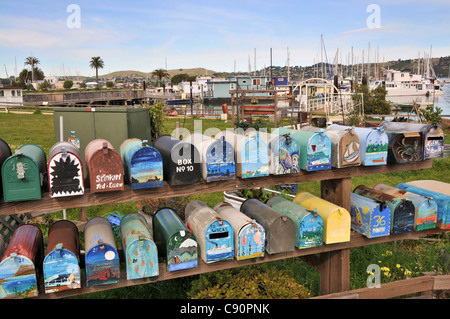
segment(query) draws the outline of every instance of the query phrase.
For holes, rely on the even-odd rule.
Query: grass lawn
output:
[[[422,240],[414,241],[407,241],[373,245],[351,250],[351,289],[366,287],[367,271],[367,265],[376,264],[383,268],[383,282],[403,279],[414,276],[418,276],[423,272],[433,271],[439,274],[448,274],[448,264],[442,262],[440,257],[441,251],[450,252],[448,237],[446,233],[433,236],[433,241]],[[13,151],[23,144],[28,143],[39,144],[47,153],[55,142],[53,116],[49,115],[0,113],[0,137],[8,143]],[[112,290],[105,292],[85,295],[78,298],[187,298],[187,292],[192,289],[192,282],[202,276],[193,276],[184,278]],[[450,183],[450,158],[433,160],[433,168],[417,171],[412,171],[356,177],[352,178],[352,188],[362,184],[371,187],[378,183],[383,183],[394,186],[402,182],[421,179],[432,179]],[[319,294],[319,274],[299,258],[295,258],[265,264],[261,266],[262,271],[268,267],[274,267],[280,270],[288,270],[292,273],[296,281],[308,288],[313,296]],[[195,123],[193,119],[175,118],[166,118],[164,133],[169,135],[174,130],[178,121],[180,126],[191,131],[201,123],[202,129],[215,128],[221,130],[231,127],[231,123],[215,119],[208,119]],[[86,209],[88,217],[99,216],[112,211],[117,211],[123,214],[137,212],[137,203],[126,203],[122,204],[97,206]],[[223,193],[191,195],[188,200],[200,199],[212,206],[223,200]],[[320,195],[320,182],[298,183],[298,189]],[[69,209],[67,213],[69,219],[78,219],[78,209]],[[62,212],[51,214],[53,218],[61,218]],[[447,135],[445,143],[450,143]],[[239,269],[245,270],[245,266]],[[272,127],[269,122],[268,128]]]

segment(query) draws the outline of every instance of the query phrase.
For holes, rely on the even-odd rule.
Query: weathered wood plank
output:
[[[295,174],[283,175],[273,175],[258,178],[229,180],[216,182],[207,183],[203,181],[189,186],[169,186],[166,182],[163,188],[144,189],[133,191],[129,185],[125,185],[125,191],[119,191],[91,194],[89,188],[86,188],[86,194],[79,196],[56,198],[50,198],[47,192],[43,194],[42,199],[30,201],[12,202],[6,202],[0,201],[0,215],[21,214],[31,212],[45,212],[66,209],[118,203],[138,201],[159,198],[163,198],[183,196],[187,196],[195,194],[223,192],[223,191],[261,187],[316,181],[338,179],[347,179],[353,177],[365,175],[424,169],[432,168],[432,160],[417,162],[406,164],[394,164],[383,166],[360,166],[310,172],[304,171]]]

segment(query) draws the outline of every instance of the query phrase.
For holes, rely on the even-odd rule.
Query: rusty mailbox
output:
[[[202,173],[202,178],[207,182],[235,179],[236,175],[235,153],[233,145],[225,140],[224,135],[220,138],[213,138],[199,133],[195,133],[187,136],[183,141],[191,143],[195,145],[200,154],[201,167]]]
[[[89,177],[90,187],[90,192],[92,193],[124,190],[124,171],[121,156],[113,147],[111,143],[104,139],[97,139],[92,141],[86,146],[85,153],[85,160]]]
[[[4,201],[7,202],[32,200],[41,199],[43,187],[45,185],[47,177],[47,168],[46,155],[44,151],[40,146],[32,144],[25,144],[15,151],[15,153],[5,160],[2,166],[2,180]]]
[[[384,122],[379,125],[386,130],[411,134],[420,134],[421,138],[419,139],[422,152],[422,156],[423,160],[435,158],[439,158],[443,157],[444,145],[445,134],[441,126],[437,125],[429,124],[414,123],[400,122]],[[402,142],[403,149],[404,147]]]
[[[102,285],[119,282],[120,278],[119,257],[115,242],[114,235],[111,223],[106,219],[102,217],[94,217],[87,222],[84,228],[85,250],[85,257],[86,279],[87,286],[93,286]]]
[[[353,192],[359,195],[370,198],[374,200],[379,202],[384,203],[389,207],[391,215],[390,226],[391,233],[397,234],[402,233],[410,232],[414,230],[415,210],[414,204],[411,201],[401,197],[396,197],[378,190],[372,189],[364,185],[360,185],[353,190]]]
[[[234,233],[235,256],[237,260],[242,260],[260,257],[264,257],[265,249],[265,241],[266,233],[264,227],[241,212],[228,203],[223,202],[217,204],[213,209],[218,213],[220,217],[227,221],[232,225]]]
[[[328,244],[351,241],[350,240],[351,220],[349,212],[345,209],[308,192],[298,192],[293,201],[297,204],[311,211],[317,210],[318,214],[322,216],[324,223],[324,243]]]
[[[201,257],[205,263],[210,263],[222,260],[233,259],[234,257],[234,233],[233,228],[230,223],[222,218],[215,211],[202,201],[196,200],[190,202],[185,209],[185,216],[188,229],[192,230],[197,240]]]
[[[415,214],[414,229],[417,231],[436,228],[437,218],[437,203],[433,198],[424,196],[379,183],[372,188],[397,197],[402,197],[409,200],[414,204],[415,210]]]
[[[274,196],[267,201],[267,205],[290,218],[294,222],[296,227],[295,242],[295,246],[300,249],[322,246],[323,244],[323,218],[315,211],[310,211],[299,205],[294,203],[291,201],[280,196]]]
[[[23,224],[16,228],[0,263],[0,298],[22,298],[35,297],[39,295],[38,288],[39,278],[42,272],[43,244],[43,237],[40,228],[31,224]]]
[[[3,193],[3,189],[1,181],[1,168],[5,160],[11,156],[12,155],[10,147],[4,140],[0,138],[0,195],[4,194]]]
[[[361,164],[365,166],[387,165],[388,147],[388,135],[383,131],[385,130],[381,127],[372,128],[368,127],[351,127],[342,125],[332,124],[328,128],[345,130],[348,129],[353,129],[359,138],[360,144],[360,150]]]
[[[274,254],[284,252],[294,251],[295,249],[296,228],[292,219],[267,205],[256,199],[250,198],[243,202],[240,209],[242,213],[255,220],[261,225],[263,226],[266,232],[266,240],[265,249],[270,254]]]
[[[427,197],[433,198],[435,200],[438,207],[437,214],[437,228],[444,229],[450,229],[450,196],[445,194],[433,191],[428,189],[407,184],[408,183],[402,183],[398,185],[397,184],[397,188]]]
[[[161,155],[157,149],[148,145],[148,141],[135,138],[132,139],[128,139],[123,142],[120,147],[120,152],[123,162],[125,179],[133,190],[149,188],[163,187],[163,164]]]
[[[153,216],[153,231],[156,244],[159,248],[158,250],[165,254],[168,271],[174,271],[198,267],[198,249],[197,240],[193,232],[188,229],[173,209],[165,207],[158,210]]]
[[[389,139],[388,158],[388,163],[405,163],[421,161],[423,160],[423,139],[421,134],[418,129],[416,130],[408,130],[402,125],[397,125],[400,123],[392,122],[384,122],[379,125],[384,129],[387,134]]]
[[[50,197],[54,198],[79,195],[83,195],[85,190],[84,185],[84,174],[82,162],[78,148],[71,143],[62,141],[54,144],[49,152],[49,161],[47,165],[49,193]]]
[[[127,276],[127,280],[151,277],[159,275],[159,268],[157,248],[153,240],[152,230],[144,215],[133,213],[124,216],[120,223],[120,233],[125,260]]]
[[[170,186],[195,184],[201,181],[201,175],[200,156],[198,150],[193,144],[175,139],[168,135],[163,135],[156,139],[153,145],[161,154],[163,162],[163,171],[164,179]]]
[[[353,193],[351,195],[351,229],[369,238],[373,238],[378,237],[390,235],[390,208],[383,202],[379,202],[367,197]]]
[[[72,222],[68,220],[60,220],[52,224],[49,230],[46,254],[43,263],[43,268],[45,291],[47,293],[59,292],[71,289],[76,289],[81,287],[80,260],[80,248],[81,246],[77,226]]]

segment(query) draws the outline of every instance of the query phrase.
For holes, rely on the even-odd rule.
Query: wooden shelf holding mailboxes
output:
[[[49,194],[45,192],[40,200],[17,202],[1,202],[0,209],[0,215],[20,214],[38,212],[48,212],[71,208],[80,208],[99,205],[138,201],[151,199],[184,196],[203,193],[212,193],[235,190],[316,181],[321,181],[321,197],[345,208],[350,211],[351,177],[432,168],[432,159],[405,164],[390,164],[382,166],[359,166],[309,172],[305,171],[287,175],[272,175],[265,177],[246,179],[237,178],[233,180],[222,181],[207,183],[203,181],[189,186],[169,186],[166,182],[162,188],[143,189],[134,191],[127,184],[124,191],[117,191],[91,194],[87,188],[84,195],[60,198],[50,198]],[[81,288],[50,294],[40,293],[37,298],[61,298],[124,287],[189,276],[208,272],[289,258],[301,257],[321,273],[321,294],[326,294],[343,291],[349,289],[349,253],[352,248],[379,243],[405,239],[414,239],[445,231],[441,229],[433,229],[425,231],[405,233],[369,239],[353,231],[350,241],[341,243],[323,245],[323,246],[270,255],[264,257],[238,261],[236,260],[222,261],[206,265],[199,257],[198,267],[189,269],[169,272],[163,264],[159,264],[160,276],[141,279],[127,280],[125,269],[121,269],[120,282],[113,284],[87,287],[83,276]]]

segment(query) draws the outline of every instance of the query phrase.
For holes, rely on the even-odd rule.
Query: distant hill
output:
[[[125,70],[123,71],[117,71],[102,75],[99,75],[99,78],[103,79],[122,78],[152,78],[152,71],[148,73],[134,70]],[[173,69],[167,71],[172,78],[174,75],[186,73],[190,76],[197,76],[212,75],[216,73],[216,71],[210,70],[203,68],[193,68],[189,69]]]

